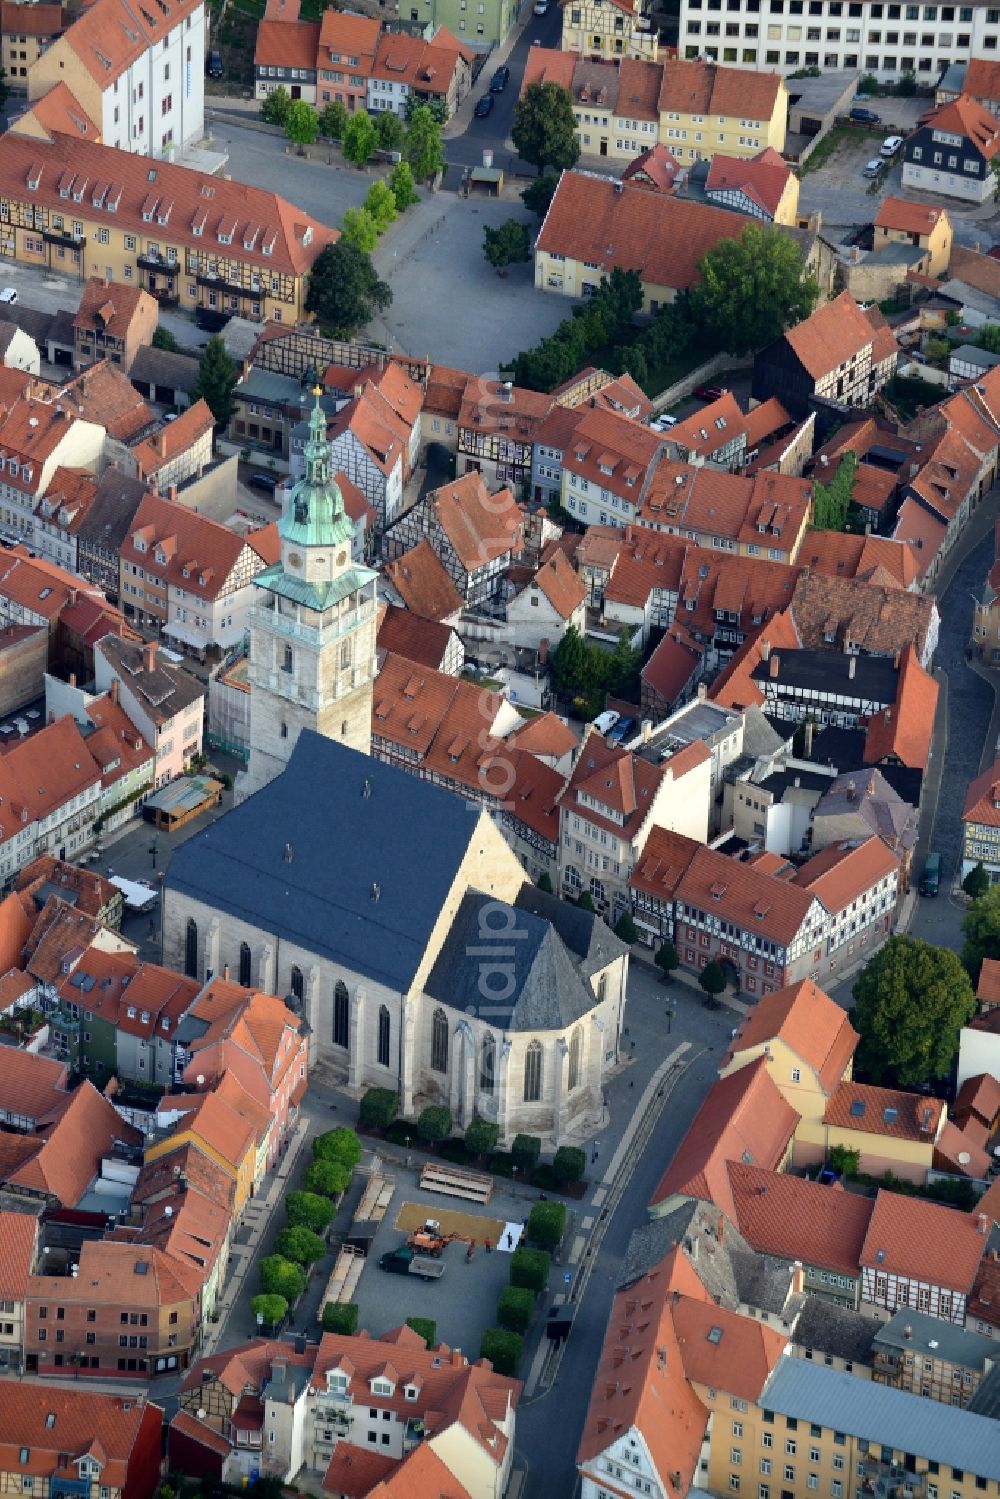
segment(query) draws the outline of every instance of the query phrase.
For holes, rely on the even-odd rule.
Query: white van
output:
[[[592,725],[602,736],[607,736],[619,721],[621,715],[613,710],[605,710],[593,720]]]

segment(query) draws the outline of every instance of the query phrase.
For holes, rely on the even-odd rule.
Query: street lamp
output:
[[[152,861],[152,867],[155,871],[157,861],[158,851],[158,835],[154,834],[149,850]]]
[[[668,1036],[671,1032],[672,1020],[674,1017],[674,1010],[668,1007],[665,1012],[665,1015],[667,1023],[667,1028]]]

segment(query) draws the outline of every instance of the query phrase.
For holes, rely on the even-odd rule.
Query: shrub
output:
[[[428,1348],[433,1348],[436,1344],[436,1320],[418,1316],[412,1316],[405,1319],[407,1325],[423,1337]]]
[[[666,974],[673,972],[679,965],[680,960],[675,945],[669,941],[665,941],[655,955],[654,962]]]
[[[394,1090],[383,1088],[369,1088],[361,1098],[359,1119],[362,1125],[371,1128],[387,1128],[395,1118],[398,1110],[398,1095]]]
[[[725,991],[727,984],[725,972],[720,964],[713,960],[708,963],[699,975],[698,983],[711,999]]]
[[[351,1176],[350,1168],[343,1162],[331,1159],[316,1159],[309,1166],[305,1175],[305,1186],[308,1192],[335,1198],[345,1191],[350,1182]]]
[[[619,939],[631,946],[638,941],[638,932],[634,921],[629,911],[623,911],[613,929]]]
[[[586,1163],[586,1156],[584,1151],[576,1147],[563,1146],[556,1151],[553,1163],[553,1170],[556,1180],[562,1182],[577,1182],[582,1178]]]
[[[341,1303],[327,1302],[324,1307],[321,1320],[323,1331],[348,1335],[354,1334],[358,1326],[359,1309],[357,1303]]]
[[[518,1133],[512,1143],[511,1154],[514,1162],[520,1171],[529,1170],[534,1167],[540,1154],[541,1142],[540,1138],[532,1135]]]
[[[975,865],[968,873],[962,882],[962,891],[972,899],[977,899],[986,894],[989,888],[989,878],[981,862]]]
[[[831,1169],[839,1175],[848,1176],[855,1176],[860,1168],[861,1151],[841,1144],[830,1147],[829,1154],[829,1164]]]
[[[554,1189],[557,1185],[557,1179],[552,1163],[542,1163],[535,1167],[531,1175],[532,1185],[542,1190]]]
[[[497,1315],[500,1326],[516,1333],[524,1333],[530,1325],[534,1312],[535,1294],[527,1288],[508,1286],[500,1294]]]
[[[513,1177],[514,1167],[514,1162],[510,1153],[498,1152],[490,1156],[487,1165],[488,1171],[492,1174],[508,1178]]]
[[[327,1248],[326,1242],[320,1235],[301,1225],[284,1228],[277,1236],[275,1244],[276,1252],[284,1257],[305,1267],[323,1257]]]
[[[593,899],[589,891],[583,890],[576,899],[576,905],[581,909],[591,913],[595,912],[595,907]]]
[[[516,1333],[496,1328],[487,1328],[483,1335],[480,1348],[480,1357],[489,1360],[497,1373],[515,1377],[523,1349],[523,1339]]]
[[[253,1315],[262,1319],[262,1324],[273,1328],[282,1322],[288,1310],[288,1301],[282,1295],[262,1293],[253,1297],[250,1304]]]
[[[535,1203],[529,1215],[527,1227],[528,1238],[543,1249],[552,1249],[558,1245],[565,1229],[566,1217],[566,1206],[562,1203],[545,1201]]]
[[[464,1142],[468,1151],[476,1155],[483,1155],[491,1153],[495,1149],[499,1136],[499,1128],[497,1124],[475,1116],[470,1123],[465,1132]]]
[[[393,1144],[409,1147],[413,1142],[416,1136],[416,1127],[412,1120],[395,1119],[385,1130],[385,1139]]]
[[[438,1142],[444,1140],[450,1135],[452,1128],[452,1112],[444,1105],[430,1105],[423,1109],[417,1120],[417,1131],[421,1139],[428,1142]]]
[[[312,1145],[313,1160],[333,1160],[345,1164],[349,1169],[353,1169],[360,1163],[362,1156],[362,1146],[355,1131],[347,1128],[340,1127],[326,1132],[314,1138]]]
[[[283,1296],[288,1302],[292,1302],[304,1291],[307,1283],[305,1274],[300,1266],[278,1254],[273,1254],[262,1259],[259,1266],[262,1291],[266,1294]]]
[[[463,1141],[458,1139],[448,1139],[441,1143],[438,1153],[442,1159],[457,1165],[466,1164],[470,1158],[470,1153]]]
[[[285,1201],[288,1223],[290,1227],[303,1226],[317,1233],[329,1226],[333,1216],[333,1206],[328,1198],[311,1192],[299,1191],[287,1194]]]
[[[510,1281],[511,1286],[526,1288],[534,1292],[543,1291],[547,1285],[551,1262],[551,1257],[546,1251],[519,1245],[511,1256]]]
[[[553,884],[550,876],[547,872],[543,871],[537,882],[537,888],[544,893],[550,894],[554,894]]]

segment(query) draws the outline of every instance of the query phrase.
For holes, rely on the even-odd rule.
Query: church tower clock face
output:
[[[291,551],[288,556],[288,561],[290,566],[296,568],[300,568],[302,564],[302,560],[299,554]]]

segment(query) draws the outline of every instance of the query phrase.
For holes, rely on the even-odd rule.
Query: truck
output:
[[[378,1265],[381,1270],[391,1273],[404,1275],[409,1274],[430,1280],[439,1278],[444,1274],[446,1266],[441,1260],[417,1254],[414,1250],[405,1246],[383,1253],[378,1260]]]
[[[931,851],[926,860],[920,882],[920,894],[926,897],[935,897],[939,894],[941,866],[941,854]]]

